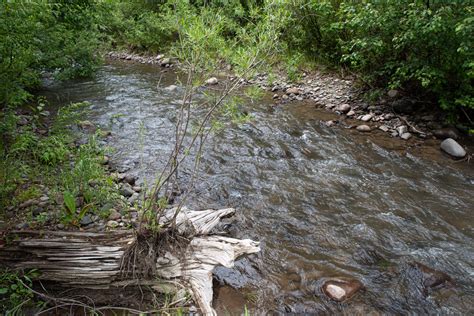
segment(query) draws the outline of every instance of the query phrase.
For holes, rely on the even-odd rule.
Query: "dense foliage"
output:
[[[278,60],[285,65],[290,77],[295,78],[294,73],[303,59],[349,69],[360,75],[373,87],[403,89],[408,93],[437,103],[445,110],[454,111],[458,108],[473,109],[474,39],[474,7],[467,1],[446,2],[438,1],[373,1],[359,2],[335,0],[289,0],[275,1],[253,0],[228,1],[182,0],[131,1],[109,0],[62,1],[2,2],[0,12],[0,101],[2,105],[18,105],[28,99],[31,89],[38,85],[45,70],[59,78],[92,75],[98,60],[98,49],[109,45],[117,49],[126,49],[150,53],[170,51],[179,57],[192,55],[195,62],[205,60],[213,66],[224,61],[238,67],[249,62],[249,50],[261,50],[260,58],[270,64]]]

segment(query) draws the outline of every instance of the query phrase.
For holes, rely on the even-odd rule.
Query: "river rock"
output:
[[[133,186],[132,188],[135,192],[140,193],[142,189],[140,186]]]
[[[86,226],[92,224],[93,222],[92,218],[89,215],[85,215],[80,221],[80,225],[82,226]]]
[[[120,190],[120,194],[125,197],[131,197],[134,193],[134,192],[130,184],[126,183],[124,183],[121,188]]]
[[[113,220],[109,220],[106,224],[107,227],[111,228],[115,228],[119,226],[119,223],[117,221]]]
[[[456,158],[463,158],[466,154],[466,152],[462,146],[453,139],[451,138],[447,138],[441,143],[440,148],[447,153],[452,156]]]
[[[22,203],[18,206],[20,210],[21,209],[26,208],[31,206],[33,205],[37,205],[38,203],[38,201],[34,199],[30,199]]]
[[[172,92],[177,90],[178,88],[179,87],[175,85],[171,85],[167,87],[166,86],[165,90],[168,91]]]
[[[391,89],[393,90],[389,90],[387,94],[390,98],[394,98],[398,96],[399,95],[399,91],[397,90]]]
[[[361,132],[370,132],[371,130],[371,128],[367,125],[360,125],[356,127],[356,131],[357,130]]]
[[[325,122],[326,126],[331,127],[337,124],[335,123],[337,122],[332,121],[334,120],[330,120]]]
[[[297,95],[301,92],[300,91],[297,87],[290,87],[292,88],[288,88],[286,91],[287,94],[293,94]]]
[[[82,121],[78,124],[83,130],[94,131],[96,130],[96,126],[91,122],[87,120],[83,121]]]
[[[363,288],[363,284],[359,281],[355,279],[332,279],[325,282],[322,287],[323,293],[328,297],[333,300],[340,302],[344,301],[351,298],[359,291]]]
[[[381,125],[380,127],[379,125],[379,129],[383,131],[384,132],[388,132],[389,131],[389,127],[385,125]]]
[[[396,129],[398,133],[398,136],[400,136],[408,131],[408,130],[407,126],[403,125],[399,126]]]
[[[412,134],[408,132],[406,132],[401,135],[400,136],[403,140],[407,140],[411,138],[412,136]]]
[[[135,176],[127,174],[123,179],[123,182],[127,183],[133,186],[135,183],[137,178]]]
[[[212,77],[210,78],[205,81],[206,85],[216,85],[218,83],[218,79],[216,77]]]
[[[436,138],[441,139],[451,138],[455,140],[459,139],[460,138],[460,134],[458,130],[454,127],[448,127],[446,128],[438,129],[433,131],[433,134]]]
[[[117,220],[121,218],[122,217],[120,213],[116,210],[115,209],[111,209],[110,212],[110,214],[108,218],[110,220]]]
[[[350,110],[346,115],[349,117],[351,117],[355,115],[356,114],[354,110]]]
[[[171,64],[171,59],[169,58],[163,58],[160,63],[161,66],[165,66]]]
[[[367,114],[363,116],[362,115],[361,119],[363,122],[367,122],[371,120],[373,116],[372,114]]]
[[[341,113],[346,113],[350,111],[351,110],[351,106],[348,104],[340,104],[336,106],[336,111],[343,112]]]

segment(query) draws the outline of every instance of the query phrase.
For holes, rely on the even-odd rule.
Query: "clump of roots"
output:
[[[120,270],[123,277],[143,278],[151,278],[156,276],[156,264],[159,257],[169,253],[183,261],[185,260],[186,254],[191,238],[187,236],[183,236],[178,233],[178,230],[170,227],[159,231],[153,231],[143,230],[137,232],[135,240],[127,249],[122,257]]]

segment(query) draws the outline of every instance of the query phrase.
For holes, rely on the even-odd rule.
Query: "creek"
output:
[[[438,148],[426,145],[427,150],[403,150],[402,141],[375,133],[369,136],[345,128],[330,128],[320,122],[332,116],[305,102],[292,102],[275,107],[270,95],[242,106],[253,116],[250,121],[241,125],[227,124],[210,138],[205,148],[199,175],[187,205],[195,209],[233,207],[238,211],[230,229],[234,237],[261,240],[262,252],[240,260],[234,269],[220,268],[216,270],[216,284],[238,289],[245,303],[262,312],[329,313],[462,314],[474,311],[474,171],[471,164],[454,162],[440,153]],[[167,71],[160,79],[159,67],[123,62],[111,62],[102,68],[94,79],[50,84],[43,92],[53,104],[88,101],[92,104],[84,118],[112,132],[107,145],[114,148],[112,159],[120,170],[137,175],[141,181],[151,183],[172,150],[176,110],[180,103],[183,90],[167,91],[165,87],[175,83],[177,75]],[[322,283],[330,277],[348,277],[360,280],[366,288],[347,302],[337,303],[327,299],[321,290]],[[412,262],[419,262],[448,274],[454,281],[454,287],[424,290]],[[180,172],[180,181],[185,184],[193,168],[190,163]],[[238,294],[230,294],[227,300],[237,300]],[[219,305],[233,305],[220,301]]]

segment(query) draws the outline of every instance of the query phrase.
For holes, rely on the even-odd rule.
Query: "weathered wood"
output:
[[[117,289],[142,282],[152,284],[154,289],[160,289],[162,285],[156,280],[136,280],[124,277],[120,270],[121,260],[126,250],[134,241],[135,237],[131,231],[118,231],[103,233],[48,231],[14,231],[9,234],[10,243],[0,249],[0,265],[16,269],[38,269],[41,273],[39,280],[58,282],[62,287],[73,287],[93,289]],[[156,277],[169,280],[179,280],[187,286],[204,315],[216,314],[212,308],[212,272],[215,266],[221,265],[230,268],[239,256],[259,251],[258,243],[250,240],[241,240],[225,237],[208,235],[221,219],[234,213],[234,209],[195,211],[184,209],[176,216],[176,229],[180,234],[195,236],[179,258],[168,252],[163,256],[159,257],[156,263]],[[176,210],[170,208],[159,220],[162,227],[168,228]]]

